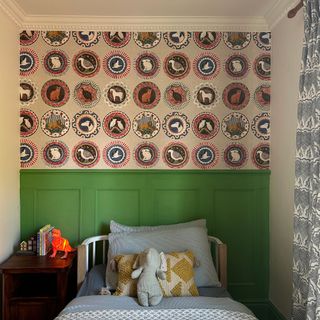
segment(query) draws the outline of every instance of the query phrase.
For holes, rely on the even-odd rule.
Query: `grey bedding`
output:
[[[104,284],[104,279],[105,265],[98,265],[89,272],[78,294],[78,297],[72,300],[64,309],[55,320],[100,320],[104,319],[115,320],[165,320],[169,319],[178,320],[232,320],[257,320],[249,309],[242,304],[235,301],[230,297],[227,291],[223,288],[204,287],[199,289],[200,297],[176,297],[164,298],[159,305],[152,307],[143,307],[139,305],[136,298],[124,296],[112,296],[96,295]]]

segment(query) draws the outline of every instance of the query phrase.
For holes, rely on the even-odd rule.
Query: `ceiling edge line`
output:
[[[265,16],[265,19],[269,26],[271,31],[283,18],[284,18],[289,10],[293,7],[296,2],[297,4],[297,0],[279,0],[274,4],[276,5],[272,6]]]

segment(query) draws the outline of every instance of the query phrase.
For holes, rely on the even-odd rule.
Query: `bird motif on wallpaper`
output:
[[[77,152],[78,152],[83,159],[87,161],[89,160],[93,160],[95,158],[93,154],[90,151],[83,148],[79,148]]]
[[[270,160],[270,156],[268,152],[265,152],[261,150],[258,150],[257,153],[258,157],[259,155],[260,160],[264,162],[268,162]]]
[[[80,33],[81,37],[87,41],[91,41],[94,37],[95,36],[95,32],[93,31],[81,31]]]
[[[121,61],[118,59],[116,59],[114,63],[112,65],[112,69],[118,69],[122,67]]]
[[[25,31],[21,32],[21,36],[23,35],[25,38],[30,39],[33,37],[34,32],[29,30],[23,30]]]
[[[170,149],[169,148],[168,153],[173,160],[177,162],[182,161],[184,159],[182,155],[177,151],[175,150]]]
[[[82,57],[79,57],[78,60],[80,64],[80,65],[83,69],[87,71],[91,71],[95,68],[94,64],[90,61]]]
[[[53,56],[49,58],[51,67],[52,69],[59,70],[61,68],[62,64],[60,58],[57,56]]]
[[[199,123],[198,130],[201,131],[204,129],[208,129],[206,131],[208,130],[210,133],[213,129],[213,127],[211,123],[205,119],[204,119]]]
[[[184,32],[175,32],[171,34],[171,37],[175,42],[180,43],[184,40],[185,36]]]
[[[24,148],[20,154],[20,157],[23,158],[27,157],[28,155],[29,157],[29,153],[26,152],[26,148],[25,150]]]
[[[259,124],[259,129],[266,132],[268,135],[270,132],[270,123],[268,122],[266,122],[264,123],[260,125]]]
[[[84,130],[88,132],[92,131],[94,127],[94,123],[93,125],[92,121],[88,120],[83,122],[80,124],[82,130]]]
[[[210,42],[212,42],[216,39],[215,38],[212,32],[201,32],[199,36],[199,39],[202,41],[206,40]]]
[[[202,160],[206,160],[210,158],[210,157],[207,151],[201,155],[200,158]]]
[[[123,32],[110,32],[110,37],[112,40],[115,36],[116,37],[120,39],[123,40],[125,36]]]
[[[207,71],[212,69],[214,67],[208,63],[210,62],[206,62],[201,68],[203,71]]]
[[[265,61],[259,61],[258,63],[263,71],[266,73],[272,72],[271,71],[271,64]]]
[[[175,59],[170,59],[168,62],[170,66],[174,71],[178,73],[181,72],[181,73],[185,71],[185,67],[179,62],[174,60]]]
[[[29,62],[26,56],[20,63],[21,66],[26,66],[30,64],[30,60]]]
[[[50,155],[51,160],[57,160],[61,159],[62,154],[61,153],[60,149],[57,147],[52,147],[49,149]]]
[[[171,124],[170,125],[171,130],[176,132],[179,133],[183,130],[183,125],[180,125],[182,124],[178,121],[174,122]]]
[[[22,128],[26,130],[29,130],[32,126],[32,125],[29,119],[25,117],[21,116],[23,117],[20,117],[20,128]]]
[[[172,98],[176,101],[174,102],[181,103],[182,101],[182,95],[173,89],[171,89],[171,94]]]
[[[93,97],[92,98],[92,93],[87,90],[86,91],[83,87],[82,89],[81,87],[82,95],[86,101],[92,101]]]
[[[112,160],[113,159],[117,159],[121,157],[122,157],[122,156],[118,149],[111,155]]]

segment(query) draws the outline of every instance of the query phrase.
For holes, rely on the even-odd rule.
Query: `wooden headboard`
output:
[[[78,252],[77,282],[78,288],[79,289],[84,280],[86,274],[90,269],[90,268],[96,264],[96,261],[101,261],[102,263],[106,263],[106,258],[107,254],[106,252],[108,237],[108,235],[99,235],[101,236],[96,236],[85,239],[77,248]],[[214,247],[215,251],[215,265],[217,272],[219,280],[223,287],[227,288],[227,246],[219,239],[209,235],[208,239]],[[97,254],[97,243],[102,242],[101,258],[102,259],[98,259]]]

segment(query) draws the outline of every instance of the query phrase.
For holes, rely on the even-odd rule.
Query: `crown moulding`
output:
[[[46,15],[27,15],[17,3],[13,0],[0,0],[0,7],[18,26],[22,30],[41,30],[45,31],[52,30],[72,30],[76,31],[85,30],[89,30],[132,31],[174,31],[178,30],[185,31],[201,31],[205,30],[224,31],[270,31],[286,14],[296,1],[290,0],[278,0],[272,8],[263,16],[232,17],[230,16],[181,16],[177,17],[173,16],[89,16],[63,15],[58,16]]]

